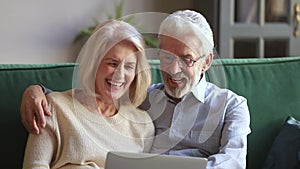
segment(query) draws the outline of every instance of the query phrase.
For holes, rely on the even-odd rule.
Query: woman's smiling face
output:
[[[130,42],[122,41],[111,48],[101,61],[96,74],[95,89],[96,94],[100,96],[100,99],[103,99],[105,101],[113,100],[121,98],[128,90],[130,86],[134,79],[136,71],[137,58],[136,54],[137,50],[135,46]]]

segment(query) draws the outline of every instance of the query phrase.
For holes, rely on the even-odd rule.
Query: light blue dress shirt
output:
[[[215,85],[206,81],[204,76],[201,81],[196,85],[192,91],[183,97],[178,104],[166,95],[163,84],[155,84],[150,87],[146,101],[141,106],[142,109],[147,110],[154,121],[155,127],[155,138],[151,152],[154,153],[208,158],[208,169],[214,168],[223,169],[231,169],[246,168],[247,140],[247,136],[250,132],[250,116],[247,101],[244,97],[238,95],[227,89],[221,89]]]

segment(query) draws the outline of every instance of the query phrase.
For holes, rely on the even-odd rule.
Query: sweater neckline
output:
[[[76,90],[81,90],[79,89],[73,89],[71,95],[72,95],[74,108],[76,113],[90,121],[101,124],[101,121],[106,121],[110,123],[119,123],[125,120],[126,120],[126,112],[128,112],[123,110],[127,109],[125,107],[121,105],[119,109],[115,115],[108,117],[106,117],[102,115],[99,113],[93,112],[91,111],[76,98],[75,95]]]

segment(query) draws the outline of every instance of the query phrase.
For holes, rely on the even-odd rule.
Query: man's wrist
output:
[[[47,88],[43,85],[40,83],[35,83],[31,85],[36,85],[40,87],[41,88],[43,93],[46,95],[47,95],[47,94],[52,92],[52,90]]]

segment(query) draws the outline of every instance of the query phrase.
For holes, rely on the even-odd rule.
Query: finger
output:
[[[36,127],[40,126],[44,128],[46,124],[46,122],[44,112],[42,106],[39,106],[38,109],[35,114],[35,119],[36,117],[37,123],[40,124]]]
[[[36,120],[33,120],[33,124],[32,122],[33,126],[33,133],[35,134],[39,134],[40,132],[39,133],[39,128],[36,122]]]
[[[46,116],[51,116],[51,113],[48,106],[47,101],[44,101],[43,99],[42,104],[43,110]]]
[[[35,120],[34,111],[26,110],[26,112],[29,112],[26,117],[25,115],[23,119],[22,118],[24,126],[30,133],[36,134],[39,134],[39,130]]]

